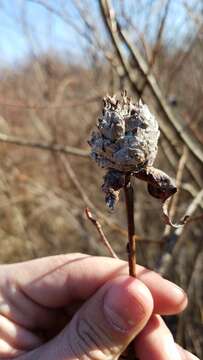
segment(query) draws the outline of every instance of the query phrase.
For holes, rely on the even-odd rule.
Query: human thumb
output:
[[[143,329],[152,313],[153,305],[153,300],[150,292],[146,286],[140,281],[131,277],[125,276],[119,276],[106,283],[88,300],[87,300],[75,315],[71,321],[59,335],[46,346],[40,359],[59,360],[98,359],[106,360],[117,359],[134,337]]]

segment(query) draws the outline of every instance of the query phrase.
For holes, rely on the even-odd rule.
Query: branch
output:
[[[122,53],[122,50],[119,43],[119,38],[117,28],[117,23],[111,20],[114,18],[114,12],[112,8],[110,10],[107,5],[107,1],[103,0],[99,0],[99,4],[103,20],[108,30],[109,34],[110,37],[115,49],[116,54],[124,70],[125,74],[128,78],[130,81],[132,87],[135,92],[140,97],[140,93],[138,89],[137,85],[135,81],[135,76],[131,71],[128,61],[125,58]],[[110,16],[111,13],[111,18]],[[135,74],[135,69],[134,72]]]
[[[52,13],[61,20],[69,26],[70,26],[83,38],[91,44],[92,42],[92,40],[88,33],[80,28],[78,25],[78,23],[73,21],[71,16],[68,16],[65,10],[61,11],[54,7],[49,4],[48,3],[47,1],[43,0],[27,0],[27,1],[32,3],[37,4],[45,8],[48,12]]]
[[[125,185],[124,189],[126,206],[127,217],[128,229],[128,242],[127,249],[128,255],[129,271],[129,275],[133,277],[136,277],[136,240],[135,233],[134,212],[134,191],[129,179],[129,182]]]
[[[101,97],[102,96],[97,95],[96,96],[80,98],[79,97],[77,98],[74,96],[67,99],[66,98],[66,103],[58,105],[52,104],[53,103],[47,104],[35,104],[13,103],[12,100],[2,99],[0,99],[0,105],[2,106],[19,108],[32,109],[37,109],[35,110],[44,109],[49,109],[47,110],[54,109],[61,109],[73,107],[78,106],[84,106],[92,102],[96,102],[100,101]]]
[[[151,58],[148,63],[148,75],[151,73],[155,63],[157,57],[161,47],[161,41],[165,25],[166,20],[168,15],[169,8],[170,6],[171,0],[167,0],[167,2],[166,2],[163,15],[159,25],[158,34],[157,32],[156,42],[154,48],[153,47]],[[145,77],[145,81],[142,87],[141,93],[143,94],[144,91],[147,83],[147,79]]]
[[[87,157],[89,156],[89,152],[84,150],[81,150],[75,147],[67,146],[59,144],[53,144],[43,143],[35,141],[31,141],[16,137],[11,135],[7,135],[2,133],[0,133],[0,142],[17,145],[18,146],[23,146],[49,151],[58,152],[70,155],[78,156],[83,157]]]
[[[74,185],[84,202],[86,206],[87,207],[93,209],[93,210],[96,215],[96,216],[100,217],[102,223],[106,223],[113,231],[117,231],[118,232],[124,236],[127,236],[127,231],[121,227],[118,223],[111,221],[109,217],[105,216],[100,210],[98,210],[89,198],[85,191],[81,185],[73,169],[67,159],[62,155],[60,157],[64,167],[64,169]],[[135,235],[135,237],[136,241],[147,242],[145,243],[152,244],[158,244],[162,243],[162,241],[153,239],[146,238],[140,237],[142,236]]]
[[[91,221],[96,228],[100,236],[100,239],[101,241],[107,249],[110,254],[112,257],[117,259],[118,257],[112,248],[109,242],[104,233],[100,224],[98,220],[94,218],[91,212],[87,207],[85,210],[87,218]]]

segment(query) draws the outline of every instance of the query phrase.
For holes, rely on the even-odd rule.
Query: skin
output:
[[[129,343],[133,344],[132,350],[140,360],[191,360],[197,358],[174,343],[173,338],[160,315],[176,314],[184,310],[187,304],[186,294],[174,284],[164,279],[157,274],[140,266],[137,267],[137,279],[128,276],[128,267],[126,262],[120,260],[104,257],[94,257],[83,254],[69,254],[44,258],[22,263],[0,266],[0,359],[35,360],[73,360],[80,359],[85,360],[92,359],[101,360],[117,359]]]

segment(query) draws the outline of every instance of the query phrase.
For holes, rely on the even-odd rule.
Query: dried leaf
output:
[[[125,183],[125,174],[119,171],[115,170],[109,170],[104,177],[104,182],[102,186],[102,190],[105,194],[105,200],[108,207],[112,210],[116,207],[115,206],[119,199],[120,190],[124,187]]]
[[[177,223],[173,224],[169,216],[169,205],[170,197],[176,193],[177,189],[173,180],[166,174],[162,171],[153,167],[148,167],[137,173],[133,173],[134,176],[138,178],[147,182],[148,184],[148,190],[150,195],[161,200],[162,206],[162,212],[165,224],[167,224],[175,228],[182,226],[187,222],[189,216],[186,216]]]
[[[162,200],[163,202],[174,194],[176,193],[177,189],[175,184],[172,178],[170,178],[167,174],[160,170],[153,167],[146,167],[146,168],[141,170],[141,171],[134,173],[132,175],[138,178],[147,182],[148,184],[148,190],[151,196]]]
[[[174,228],[178,228],[186,224],[189,218],[189,216],[187,215],[182,218],[179,223],[173,223],[171,220],[169,216],[169,205],[170,199],[168,199],[162,203],[162,212],[164,221],[166,225],[169,225]]]

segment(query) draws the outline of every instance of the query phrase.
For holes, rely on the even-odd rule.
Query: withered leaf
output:
[[[139,172],[133,173],[133,176],[145,181],[148,183],[148,191],[150,195],[161,200],[162,206],[162,212],[165,224],[169,225],[176,228],[185,224],[190,216],[186,216],[177,223],[174,224],[171,220],[169,214],[169,207],[170,197],[176,193],[177,189],[173,180],[167,174],[160,170],[153,167],[147,167]]]

